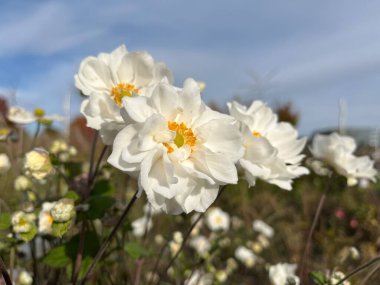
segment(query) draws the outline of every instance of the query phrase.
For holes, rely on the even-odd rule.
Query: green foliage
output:
[[[73,191],[69,191],[63,196],[66,198],[73,200],[75,202],[76,202],[80,200],[80,196],[75,192]]]
[[[95,184],[90,196],[88,203],[89,203],[89,209],[86,213],[86,217],[91,220],[98,219],[102,218],[110,207],[115,204],[115,200],[112,196],[114,190],[110,182],[106,180],[100,180]]]
[[[70,229],[72,222],[72,220],[71,220],[67,222],[53,222],[52,227],[52,235],[56,237],[62,238],[63,235]]]
[[[0,215],[0,230],[5,230],[9,228],[10,228],[11,224],[11,217],[10,213],[5,212],[1,214]]]
[[[43,263],[51,267],[56,268],[61,268],[67,266],[71,261],[66,249],[67,245],[61,245],[56,247],[49,251],[47,255],[43,258]]]
[[[81,174],[82,172],[82,163],[78,162],[66,162],[62,165],[64,165],[65,171],[69,177],[75,177]]]
[[[141,258],[139,257],[144,257],[152,255],[152,253],[140,244],[133,242],[128,242],[130,243],[126,243],[124,247],[124,250],[131,258],[136,259]]]
[[[329,281],[327,277],[322,273],[318,271],[313,271],[315,272],[311,272],[309,275],[310,280],[314,282],[314,284],[319,285],[324,285],[328,284]]]
[[[19,233],[18,235],[23,241],[27,242],[33,239],[37,233],[37,229],[35,225],[33,225],[31,230],[29,232],[25,233]]]

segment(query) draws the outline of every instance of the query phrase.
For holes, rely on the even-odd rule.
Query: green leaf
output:
[[[98,219],[102,218],[110,207],[115,204],[115,199],[111,197],[100,195],[102,196],[98,196],[90,197],[89,202],[89,209],[86,213],[87,218],[91,220]]]
[[[79,201],[80,197],[76,192],[72,191],[68,191],[64,196],[66,198],[73,200],[75,202]]]
[[[3,213],[1,214],[0,215],[0,230],[5,230],[9,228],[10,228],[11,224],[11,217],[10,213]]]
[[[68,176],[71,177],[75,177],[81,174],[82,172],[82,163],[76,162],[65,162],[64,164],[65,170]]]
[[[143,256],[150,256],[151,254],[151,252],[146,249],[146,248],[139,244],[134,242],[130,242],[126,244],[125,243],[124,249],[129,256],[134,259],[137,259]]]
[[[93,188],[91,192],[91,196],[110,196],[113,194],[114,190],[109,180],[103,180],[105,179],[97,181]]]
[[[71,226],[72,220],[71,220],[67,222],[63,222],[57,223],[59,222],[53,222],[52,227],[52,235],[56,237],[62,238],[63,235],[69,230]]]
[[[37,230],[36,226],[33,226],[31,230],[29,232],[25,233],[19,233],[18,235],[23,241],[27,242],[33,239],[37,233]]]
[[[327,284],[328,280],[328,278],[322,273],[318,271],[314,271],[314,272],[309,273],[309,276],[310,280],[314,282],[314,284],[319,285],[323,285]]]
[[[66,245],[61,245],[56,247],[49,251],[47,255],[43,258],[42,262],[47,265],[51,267],[58,268],[64,267],[71,263],[71,259],[67,252],[66,247]]]

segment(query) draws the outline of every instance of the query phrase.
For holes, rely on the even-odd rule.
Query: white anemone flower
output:
[[[256,262],[257,258],[257,256],[249,249],[243,246],[239,246],[235,251],[235,255],[236,259],[243,263],[247,268],[250,268],[254,266]]]
[[[281,188],[288,190],[292,190],[292,180],[302,175],[310,173],[307,168],[300,166],[300,163],[304,156],[301,154],[306,142],[306,138],[298,139],[298,132],[291,124],[284,122],[279,122],[276,114],[261,101],[254,101],[249,108],[234,101],[228,104],[230,114],[240,122],[240,128],[243,138],[243,144],[245,148],[245,153],[243,157],[239,162],[240,166],[244,169],[245,176],[250,186],[254,186],[257,178],[264,180]]]
[[[149,86],[158,82],[165,78],[171,82],[172,80],[172,74],[163,63],[154,61],[151,55],[146,52],[128,52],[124,44],[109,53],[101,53],[97,57],[91,56],[86,58],[81,62],[78,73],[75,76],[75,86],[85,95],[90,97],[81,103],[81,113],[86,117],[88,126],[99,131],[103,141],[106,144],[112,144],[114,138],[118,131],[125,126],[125,124],[120,114],[120,108],[122,105],[122,98],[126,96],[145,96]]]
[[[199,235],[200,236],[193,237],[190,241],[190,245],[199,255],[203,257],[207,256],[211,248],[211,245],[209,241],[205,236]]]
[[[135,122],[122,129],[117,135],[113,144],[113,150],[108,162],[115,167],[138,177],[140,190],[144,190],[153,208],[159,208],[170,214],[190,213],[192,211],[204,212],[217,197],[220,185],[237,183],[238,178],[235,163],[242,155],[243,151],[240,134],[232,117],[212,110],[202,102],[198,85],[192,78],[185,81],[183,89],[179,89],[163,81],[155,87],[150,97],[123,97],[124,108],[122,113],[124,118]]]
[[[314,138],[310,149],[314,157],[324,162],[335,170],[339,174],[346,177],[350,185],[355,185],[359,178],[366,178],[375,182],[375,177],[377,172],[374,168],[374,162],[367,156],[362,156],[358,157],[353,154],[356,149],[356,142],[352,137],[339,135],[336,132],[329,135],[323,135],[317,134]]]
[[[55,203],[48,202],[44,202],[42,205],[42,208],[39,214],[38,221],[38,232],[42,234],[50,234],[52,231],[53,218],[51,214],[51,210],[55,204]]]
[[[271,282],[272,285],[284,285],[288,284],[289,281],[292,281],[297,285],[301,284],[300,283],[299,277],[296,276],[295,273],[297,267],[298,266],[294,264],[282,263],[278,263],[280,264],[273,265],[269,267],[269,278]]]
[[[261,220],[255,220],[253,223],[253,229],[257,232],[261,233],[262,234],[266,237],[268,238],[272,238],[274,234],[274,229],[269,225],[263,221]]]
[[[219,208],[216,207],[211,209],[206,213],[206,221],[207,225],[211,231],[220,231],[218,230],[228,231],[230,226],[230,215]]]
[[[9,121],[16,124],[27,124],[34,123],[37,119],[33,113],[29,112],[23,108],[18,106],[13,106],[9,108],[9,109],[6,116]]]
[[[152,219],[151,219],[146,216],[144,216],[132,222],[132,229],[133,235],[137,237],[141,237],[152,228],[153,224],[152,223]]]

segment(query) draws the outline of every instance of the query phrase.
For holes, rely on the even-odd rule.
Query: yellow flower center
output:
[[[24,226],[28,224],[29,222],[27,219],[23,218],[21,218],[18,223],[18,226]]]
[[[178,124],[178,123],[168,121],[168,126],[169,130],[177,132],[176,133],[176,135],[173,141],[174,144],[179,148],[183,146],[185,144],[189,145],[190,147],[194,147],[196,143],[196,138],[191,128],[189,128],[183,123]],[[174,148],[168,143],[164,143],[164,144],[167,149],[168,153],[174,152]]]
[[[48,214],[47,220],[50,226],[51,225],[53,224],[53,218],[51,214]]]
[[[135,94],[139,94],[139,89],[138,89],[132,84],[121,83],[116,86],[112,88],[111,95],[111,96],[117,105],[120,106],[122,105],[122,98],[126,96],[132,97],[134,93]]]
[[[252,133],[254,137],[262,137],[262,134],[260,132],[254,131]]]

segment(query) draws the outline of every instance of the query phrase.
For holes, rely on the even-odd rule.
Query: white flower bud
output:
[[[73,218],[75,214],[74,204],[72,200],[64,198],[55,203],[55,204],[50,211],[54,222],[67,222]]]
[[[43,179],[49,174],[53,171],[53,169],[48,152],[42,148],[35,148],[35,149],[29,152],[25,155],[25,165],[24,165],[27,172],[28,173],[36,179],[40,180]]]
[[[1,155],[0,153],[0,174],[2,174],[6,172],[11,168],[11,164],[9,158],[6,154],[2,153]]]

